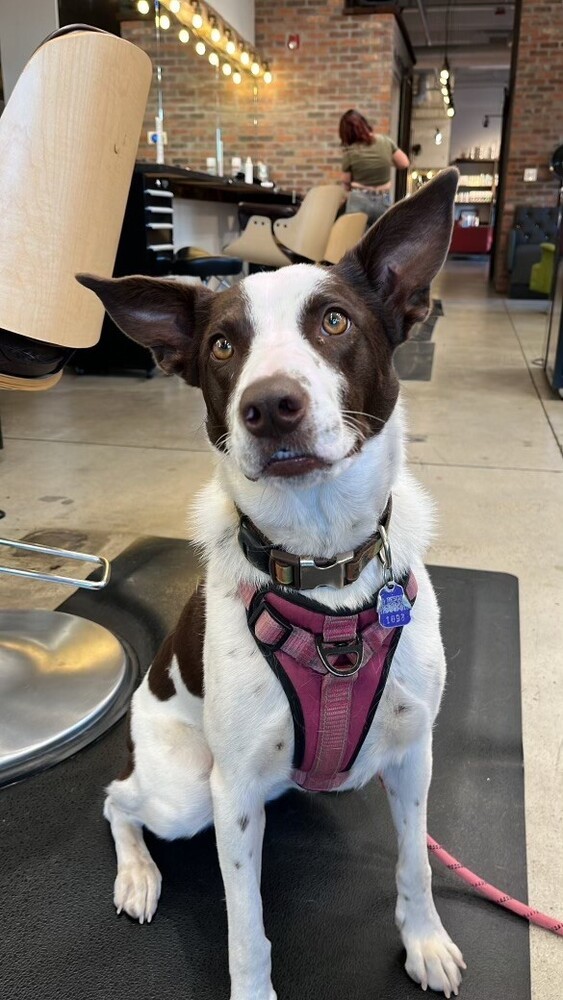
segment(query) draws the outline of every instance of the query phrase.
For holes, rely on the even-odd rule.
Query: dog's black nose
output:
[[[261,379],[248,386],[241,398],[239,411],[244,425],[256,438],[264,437],[279,438],[296,430],[307,412],[309,401],[307,393],[295,379],[278,375]]]

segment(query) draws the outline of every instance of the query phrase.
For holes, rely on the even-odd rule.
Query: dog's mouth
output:
[[[279,477],[291,477],[302,476],[317,470],[329,468],[333,463],[314,454],[305,452],[299,452],[288,449],[280,448],[268,460],[263,468],[263,475]]]

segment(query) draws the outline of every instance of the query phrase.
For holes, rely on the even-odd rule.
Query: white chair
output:
[[[324,263],[337,264],[347,251],[353,248],[365,233],[368,217],[365,212],[342,214],[334,223],[331,229],[323,257]]]
[[[300,258],[315,262],[323,260],[331,229],[339,209],[345,199],[345,195],[341,186],[336,184],[314,186],[307,193],[297,213],[292,218],[275,220],[273,228],[274,236],[284,249],[288,250]]]
[[[300,260],[317,262],[324,259],[324,253],[333,223],[345,196],[339,184],[313,186],[307,193],[296,214],[290,218],[277,219],[272,226],[270,218],[257,215],[250,218],[241,236],[225,248],[225,252],[254,264],[273,267],[282,267]]]

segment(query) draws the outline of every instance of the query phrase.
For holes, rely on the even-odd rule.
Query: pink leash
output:
[[[563,937],[563,921],[545,915],[502,892],[465,867],[434,840],[428,834],[427,843],[429,851],[443,863],[448,869],[454,873],[473,889],[481,893],[484,897],[539,926],[558,935]]]

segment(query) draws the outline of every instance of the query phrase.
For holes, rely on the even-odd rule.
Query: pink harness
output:
[[[365,740],[384,689],[402,628],[383,628],[379,623],[375,603],[353,615],[330,612],[315,602],[293,592],[290,599],[278,591],[242,586],[240,592],[245,604],[249,628],[259,647],[281,684],[288,699],[294,723],[293,781],[305,789],[313,791],[333,791],[343,783]],[[416,580],[411,572],[404,588],[412,605],[417,595]]]

